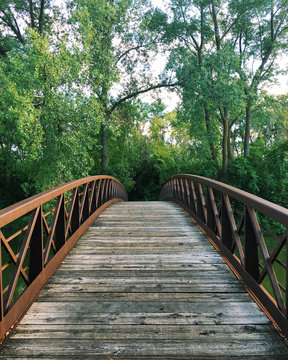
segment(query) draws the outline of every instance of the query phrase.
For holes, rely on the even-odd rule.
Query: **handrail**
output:
[[[101,175],[89,177],[73,181],[38,194],[0,211],[0,333],[0,341],[3,341],[9,331],[23,315],[43,287],[59,266],[67,254],[91,224],[107,206],[116,201],[124,201],[128,199],[126,190],[118,180],[110,176]]]
[[[232,269],[244,284],[275,325],[286,338],[288,337],[288,209],[236,188],[218,181],[199,176],[187,174],[180,174],[172,177],[166,181],[161,190],[159,200],[173,201],[177,203],[190,214],[206,234],[215,247],[220,251]],[[280,236],[266,227],[272,219],[277,227]],[[283,270],[274,271],[277,266]],[[270,242],[268,247],[268,237]]]

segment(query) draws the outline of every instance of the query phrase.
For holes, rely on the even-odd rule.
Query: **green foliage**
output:
[[[259,191],[259,177],[255,168],[251,162],[249,158],[243,157],[238,157],[230,163],[225,181],[234,186],[238,188],[243,189],[253,194],[257,194]]]
[[[171,1],[170,11],[164,12],[154,8],[145,0],[96,1],[74,0],[69,2],[69,13],[64,16],[46,0],[42,11],[38,2],[32,2],[34,17],[29,16],[29,2],[25,0],[5,1],[0,4],[0,10],[9,16],[0,20],[0,184],[1,206],[5,206],[35,193],[76,178],[101,173],[101,154],[104,132],[108,139],[107,166],[105,172],[118,178],[128,190],[131,199],[157,199],[161,185],[169,177],[177,173],[192,173],[219,179],[287,207],[288,180],[287,149],[287,96],[274,97],[258,90],[263,81],[273,81],[276,70],[273,64],[280,50],[285,50],[286,20],[283,16],[287,4],[279,0],[272,2],[267,0]],[[156,85],[168,83],[174,76],[182,88],[182,103],[176,111],[168,113],[160,100],[148,105],[135,97]],[[166,70],[160,79],[153,79],[150,66],[156,50],[171,51]],[[243,157],[248,102],[251,112],[250,140],[251,144],[250,156]],[[279,31],[274,41],[271,37],[270,17],[272,4],[281,6],[274,19]],[[224,161],[224,150],[229,161],[226,174],[220,171]],[[19,27],[13,28],[8,20],[14,16]],[[248,66],[253,61],[262,65],[255,70]],[[213,2],[217,16],[213,17]],[[224,129],[227,124],[228,129],[225,138]]]
[[[74,89],[75,80],[79,75],[81,69],[75,61],[75,55],[69,51],[64,37],[59,43],[54,43],[47,37],[43,37],[33,30],[29,30],[23,50],[9,52],[8,56],[0,62],[0,120],[1,162],[5,170],[1,172],[1,181],[4,191],[8,189],[11,199],[4,195],[6,204],[14,202],[24,197],[73,179],[79,177],[87,175],[93,166],[93,159],[90,153],[95,135],[99,130],[96,119],[101,119],[97,104],[92,98],[86,98],[82,90]],[[13,191],[15,179],[21,179],[18,183],[18,191]]]

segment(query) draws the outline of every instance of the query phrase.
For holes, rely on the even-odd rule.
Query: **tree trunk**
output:
[[[101,152],[101,174],[104,174],[108,166],[108,125],[107,116],[105,116],[105,122],[101,124],[101,143],[102,147]]]
[[[228,147],[229,129],[229,124],[228,115],[225,110],[225,113],[223,119],[222,118],[223,124],[223,133],[222,152],[222,174],[224,177],[227,173],[228,163]]]
[[[229,125],[228,132],[228,136],[227,143],[228,151],[227,149],[228,153],[228,161],[234,160],[233,159],[233,153],[231,141],[231,128]]]
[[[249,155],[250,145],[250,138],[251,120],[251,101],[252,100],[248,99],[246,106],[245,130],[244,141],[244,156],[248,156]]]
[[[213,141],[210,140],[210,132],[211,134],[210,125],[210,117],[209,110],[207,104],[204,105],[205,117],[205,123],[207,132],[207,136],[211,153],[212,158],[215,163],[215,166],[218,172],[220,169],[217,163],[217,157],[215,147]]]

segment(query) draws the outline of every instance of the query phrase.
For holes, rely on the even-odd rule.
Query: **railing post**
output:
[[[257,282],[259,278],[259,262],[258,253],[257,238],[255,234],[250,216],[248,210],[247,206],[245,206],[245,269]]]
[[[89,192],[88,190],[89,184],[87,184],[86,183],[85,188],[82,201],[82,210],[81,208],[83,222],[85,222],[89,217]]]
[[[54,244],[55,242],[56,251],[60,250],[61,248],[65,243],[65,222],[64,199],[64,195],[58,197],[58,202],[60,202],[59,206],[60,206],[56,225],[55,230],[55,239]]]
[[[232,228],[230,219],[231,215],[229,212],[233,212],[232,211],[228,195],[223,193],[222,194],[221,213],[222,237],[221,239],[224,245],[232,252],[234,245]]]
[[[96,180],[95,180],[92,185],[90,197],[89,202],[89,213],[90,215],[94,213],[96,209],[96,205],[95,201],[96,195]]]
[[[73,233],[79,228],[80,224],[80,216],[79,197],[79,191],[77,187],[73,192],[73,198],[71,206],[73,206],[71,220],[71,225],[72,233]],[[73,203],[74,201],[74,205]]]
[[[176,186],[175,179],[174,177],[171,181],[172,191],[173,198],[176,198]]]
[[[207,202],[206,200],[207,208],[207,226],[214,232],[212,233],[216,233],[216,228],[218,231],[219,234],[219,217],[217,209],[215,202],[215,199],[213,191],[211,187],[207,187]],[[216,226],[216,222],[217,220],[218,224]]]
[[[110,180],[109,185],[109,190],[108,195],[110,201],[112,198],[112,180]]]
[[[188,196],[187,185],[188,187],[187,180],[188,179],[184,179],[183,182],[184,192],[183,196],[184,200],[184,202],[188,207],[189,205]]]
[[[115,183],[113,179],[111,187],[112,188],[111,193],[112,198],[113,198],[117,197],[115,195]]]
[[[106,180],[105,178],[101,184],[101,194],[100,198],[99,207],[105,202],[104,199]]]
[[[114,194],[115,198],[118,198],[119,197],[118,190],[118,183],[115,183],[114,186]]]
[[[102,181],[101,178],[98,182],[97,186],[96,184],[97,189],[95,202],[96,204],[96,210],[100,205],[99,206],[100,202],[100,197],[101,185]]]
[[[184,203],[185,205],[185,192],[184,183],[184,179],[180,178],[180,182],[181,196],[180,201]]]
[[[179,191],[178,180],[179,179],[175,178],[175,196],[176,194],[175,198],[178,199],[179,199]]]
[[[197,212],[197,208],[196,197],[194,184],[192,180],[191,179],[189,185],[190,201],[190,208],[193,212],[194,213],[196,214]]]
[[[29,281],[32,282],[39,274],[43,269],[44,268],[43,249],[43,226],[42,211],[42,207],[40,207],[40,210],[38,214],[37,218],[32,235],[31,236],[30,244],[29,277]]]
[[[198,183],[196,188],[197,190],[197,214],[201,220],[205,223],[206,223],[205,205],[205,202],[202,187],[201,183]]]
[[[109,179],[107,179],[105,183],[104,192],[104,204],[108,199],[108,195],[109,183]]]

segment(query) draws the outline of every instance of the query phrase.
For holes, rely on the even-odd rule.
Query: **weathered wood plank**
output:
[[[270,341],[265,341],[265,339],[253,341],[243,341],[226,339],[215,346],[215,340],[205,338],[192,341],[172,340],[142,340],[138,339],[137,342],[130,340],[120,342],[111,340],[101,340],[93,339],[93,341],[84,339],[77,341],[73,339],[66,339],[64,343],[62,339],[53,339],[53,345],[50,339],[43,339],[36,342],[32,339],[14,339],[10,341],[9,347],[2,349],[2,355],[6,355],[9,351],[10,356],[18,356],[20,350],[24,356],[35,357],[49,356],[52,352],[60,356],[66,357],[77,356],[82,359],[88,356],[107,356],[125,359],[129,356],[141,356],[149,360],[151,356],[160,355],[163,359],[172,354],[177,354],[178,359],[183,359],[183,356],[189,356],[196,359],[202,358],[213,358],[225,355],[226,360],[236,355],[242,359],[247,355],[255,358],[259,358],[259,354],[266,356],[278,356],[283,355],[282,346],[276,342],[272,350]]]
[[[80,324],[76,327],[70,324],[63,325],[59,324],[55,325],[52,324],[48,325],[34,324],[32,330],[30,325],[18,324],[17,332],[14,336],[15,339],[55,339],[59,338],[68,339],[72,337],[75,339],[121,340],[142,339],[156,339],[168,340],[172,338],[176,340],[191,340],[191,337],[208,338],[212,338],[216,341],[223,341],[228,337],[232,340],[245,340],[249,337],[249,340],[261,340],[265,336],[269,336],[277,341],[279,338],[274,329],[270,324],[265,325],[218,325],[213,327],[205,325],[192,326],[192,325],[129,325],[90,325]]]
[[[187,287],[187,284],[176,284],[170,283],[166,284],[161,282],[148,284],[142,283],[124,283],[116,285],[109,283],[104,280],[102,282],[98,282],[90,284],[48,284],[45,289],[46,293],[49,294],[55,292],[73,292],[85,294],[85,293],[104,292],[173,292],[171,293],[180,292],[199,292],[199,291],[215,293],[224,292],[239,292],[244,291],[239,288],[239,284],[231,284],[227,283],[223,285],[220,283],[206,283],[198,282],[197,284],[198,288],[195,288],[192,283],[190,287]]]
[[[173,204],[157,202],[133,203],[118,203],[106,209],[72,251],[52,278],[16,329],[15,334],[5,343],[0,352],[0,359],[66,359],[123,359],[127,360],[194,359],[247,359],[288,359],[287,348],[264,314],[253,301],[216,251],[190,219]]]
[[[85,302],[105,301],[114,302],[126,302],[133,301],[137,302],[152,301],[155,303],[170,302],[178,303],[178,301],[185,302],[207,302],[214,303],[231,302],[235,301],[235,293],[231,292],[223,293],[194,293],[186,292],[182,293],[168,292],[153,292],[149,293],[141,292],[129,292],[131,293],[123,292],[93,292],[91,293],[85,293]],[[41,293],[35,302],[69,302],[74,301],[76,302],[83,301],[83,294],[81,293],[66,292],[62,291],[49,293],[49,295],[46,291]],[[246,302],[251,302],[251,297],[245,292],[237,293],[237,301]]]
[[[72,270],[59,269],[58,273],[51,278],[50,283],[55,283],[67,281],[68,282],[77,282],[88,281],[103,278],[125,279],[126,278],[144,278],[153,280],[160,279],[165,279],[165,280],[173,278],[181,280],[181,279],[194,280],[207,278],[215,280],[219,282],[219,277],[224,280],[234,281],[237,282],[237,279],[231,280],[231,273],[225,268],[207,268],[202,267],[201,269],[197,268],[193,270],[189,268],[185,269],[166,270],[162,269],[152,270],[135,269],[127,270],[106,270],[108,269],[100,270],[84,270],[82,269],[77,271],[77,276],[70,271]],[[214,270],[217,269],[217,272]]]

